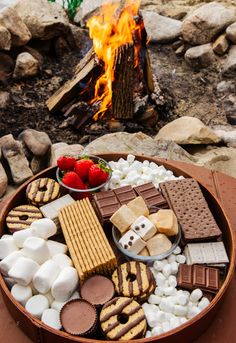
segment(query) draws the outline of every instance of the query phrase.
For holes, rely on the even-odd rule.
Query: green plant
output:
[[[76,13],[77,6],[78,7],[79,7],[83,0],[62,0],[62,2],[63,8],[67,8],[70,18],[73,19]],[[50,2],[54,2],[57,0],[47,0]]]

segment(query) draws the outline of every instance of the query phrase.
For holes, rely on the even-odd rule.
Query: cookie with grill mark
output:
[[[56,199],[60,196],[60,185],[55,180],[48,178],[39,178],[39,179],[32,181],[27,187],[26,192],[26,196],[29,202],[30,203],[37,206],[41,206],[50,202]]]
[[[13,233],[20,230],[29,228],[31,224],[35,221],[40,219],[43,217],[41,211],[36,207],[32,205],[21,205],[14,208],[9,212],[7,217],[6,218],[6,224],[10,232]]]
[[[146,331],[147,324],[144,312],[141,306],[134,300],[127,297],[117,297],[106,303],[103,307],[100,314],[100,318],[101,328],[103,333],[108,340],[128,340],[142,338]]]
[[[143,263],[135,261],[131,261],[123,264],[118,267],[114,272],[112,276],[112,279],[115,285],[116,291],[119,295],[126,296],[134,298],[138,300],[140,296],[147,293],[149,289],[152,279],[151,272],[148,266]]]

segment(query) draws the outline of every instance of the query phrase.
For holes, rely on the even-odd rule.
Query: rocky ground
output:
[[[236,80],[236,34],[235,30],[236,14],[236,5],[234,0],[216,1],[178,0],[172,1],[158,0],[142,1],[141,6],[147,32],[150,38],[149,49],[153,71],[165,96],[166,110],[158,113],[159,117],[156,127],[132,126],[130,132],[143,131],[133,134],[125,132],[110,133],[96,125],[93,131],[89,126],[77,131],[63,123],[65,118],[59,114],[53,114],[48,111],[45,101],[67,80],[73,75],[73,69],[91,45],[85,29],[80,28],[101,4],[104,0],[85,1],[77,13],[73,27],[63,13],[57,7],[58,15],[53,12],[51,19],[57,28],[53,31],[39,25],[36,30],[32,25],[32,16],[39,17],[41,9],[36,11],[32,8],[30,15],[31,21],[27,23],[27,10],[29,13],[29,0],[22,0],[16,10],[19,16],[18,23],[22,29],[21,34],[11,31],[4,20],[1,11],[1,7],[6,10],[5,4],[16,2],[11,0],[3,0],[0,5],[0,31],[7,39],[0,41],[0,142],[4,169],[0,163],[0,196],[4,194],[7,184],[18,185],[34,173],[54,163],[57,155],[63,153],[81,154],[85,147],[85,152],[125,151],[175,159],[210,167],[236,177]],[[47,152],[44,157],[29,148],[22,135],[18,137],[25,129],[32,129],[47,133]],[[20,166],[11,168],[12,162],[10,150],[21,156],[21,161],[26,167],[26,176],[17,179]],[[36,8],[43,8],[42,4],[48,4],[47,0],[32,0],[30,6],[35,3]],[[37,145],[39,134],[30,131]],[[12,38],[19,34],[18,43]],[[201,120],[201,124],[194,122],[195,118]],[[184,116],[184,124],[178,121]],[[179,133],[180,138],[175,136],[175,132]],[[193,143],[192,137],[198,137]],[[173,122],[173,127],[168,125]]]

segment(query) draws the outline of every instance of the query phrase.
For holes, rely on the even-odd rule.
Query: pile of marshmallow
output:
[[[53,240],[47,239],[56,234],[57,228],[55,224],[51,219],[43,218],[32,223],[30,228],[18,231],[11,235],[3,235],[0,241],[0,271],[4,278],[6,283],[11,290],[12,296],[31,314],[41,320],[46,324],[56,329],[61,329],[61,325],[59,317],[59,313],[64,304],[71,299],[78,298],[79,294],[75,291],[78,286],[78,274],[76,270],[73,266],[72,260],[66,254],[68,249],[66,245]]]
[[[205,297],[200,289],[196,289],[191,292],[184,290],[177,290],[177,280],[176,276],[178,272],[178,267],[180,263],[185,263],[186,259],[184,255],[181,255],[181,250],[178,246],[171,255],[166,259],[159,261],[155,261],[151,269],[156,280],[157,286],[154,293],[149,297],[147,302],[142,305],[149,327],[149,329],[146,333],[146,338],[159,335],[177,327],[186,322],[198,314],[211,302]]]
[[[109,184],[109,189],[114,189],[120,187],[129,185],[133,186],[137,186],[141,185],[145,183],[152,182],[157,189],[159,187],[159,183],[173,180],[183,178],[182,176],[178,177],[174,176],[172,171],[168,170],[162,165],[158,166],[156,163],[145,160],[142,162],[135,160],[135,156],[129,154],[126,159],[120,158],[117,162],[113,161],[110,161],[109,164],[112,169],[112,175]]]

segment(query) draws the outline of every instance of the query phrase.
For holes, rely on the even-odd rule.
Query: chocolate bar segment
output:
[[[162,195],[156,188],[153,184],[154,183],[150,182],[139,186],[134,187],[134,189],[138,195],[142,197],[146,203],[149,208],[156,206],[162,208],[167,208],[169,207],[166,200]]]
[[[212,293],[216,293],[219,289],[220,285],[219,269],[200,265],[192,265],[180,264],[177,279],[178,286],[189,290],[193,290],[199,288],[204,291]]]
[[[120,203],[117,198],[113,190],[110,191],[105,191],[98,193],[97,192],[94,196],[94,200],[93,205],[94,206],[98,216],[99,216],[100,221],[105,222],[103,221],[108,221],[111,216],[120,208]]]
[[[170,181],[163,183],[161,187],[165,187],[171,207],[174,211],[179,222],[182,228],[183,235],[186,242],[197,242],[215,239],[221,237],[221,232],[212,214],[197,182],[193,179],[189,178],[190,179],[185,179]]]
[[[135,198],[136,198],[136,194],[132,187],[130,186],[123,186],[125,187],[121,187],[113,190],[117,198],[121,205],[127,204],[127,203]]]

